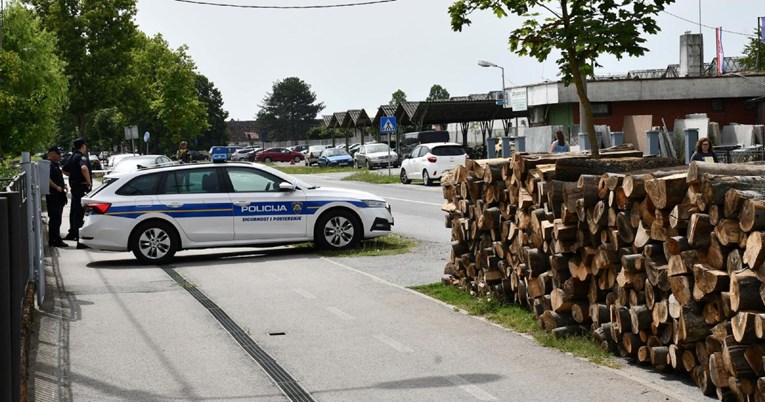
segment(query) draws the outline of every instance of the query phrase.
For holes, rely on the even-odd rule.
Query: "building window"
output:
[[[611,107],[609,103],[592,103],[591,105],[592,109],[593,117],[606,117],[611,116]]]
[[[712,101],[711,108],[713,112],[724,112],[725,108],[724,107],[724,100],[722,99],[715,99],[713,100]]]

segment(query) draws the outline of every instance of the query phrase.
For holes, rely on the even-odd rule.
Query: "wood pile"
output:
[[[452,232],[452,250],[443,281],[484,296],[489,295],[530,308],[543,328],[557,337],[590,334],[603,348],[659,370],[687,372],[705,395],[715,395],[722,400],[765,401],[765,173],[765,165],[693,163],[686,167],[664,158],[643,158],[641,153],[625,148],[602,150],[602,159],[592,160],[585,154],[514,154],[510,159],[470,160],[441,179],[447,226]]]

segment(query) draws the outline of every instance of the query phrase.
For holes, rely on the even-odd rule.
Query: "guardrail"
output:
[[[45,291],[43,228],[41,216],[41,190],[48,192],[49,161],[43,161],[35,163],[31,162],[29,153],[22,153],[22,171],[18,176],[8,179],[0,179],[0,297],[0,359],[0,400],[18,401],[25,392],[28,343],[28,338],[30,331],[31,317],[23,317],[25,310],[32,312],[34,299],[26,296],[36,289],[38,303],[42,303]]]

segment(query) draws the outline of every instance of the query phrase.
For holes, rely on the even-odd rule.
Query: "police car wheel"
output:
[[[168,262],[174,255],[178,248],[177,242],[173,227],[169,223],[155,221],[143,224],[138,227],[131,238],[133,243],[131,248],[138,261],[143,264],[162,264]]]
[[[315,241],[319,247],[323,249],[342,250],[357,246],[360,241],[362,228],[357,219],[351,212],[340,210],[330,211],[322,215],[315,230]]]
[[[410,181],[412,180],[408,179],[406,171],[402,168],[400,172],[400,180],[402,184],[409,184],[412,182]]]
[[[423,185],[425,186],[429,186],[432,184],[432,180],[431,180],[427,170],[423,170],[423,176],[422,174],[423,181]]]

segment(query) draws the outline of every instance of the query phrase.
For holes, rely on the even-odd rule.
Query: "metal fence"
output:
[[[25,347],[22,342],[25,332],[22,320],[26,291],[37,282],[37,303],[42,303],[44,292],[44,257],[41,212],[41,183],[45,183],[43,190],[47,191],[47,177],[49,170],[47,163],[32,163],[29,153],[22,153],[22,171],[18,176],[8,179],[0,179],[0,297],[0,357],[0,400],[19,401],[24,380],[23,374],[26,363],[23,359]]]

